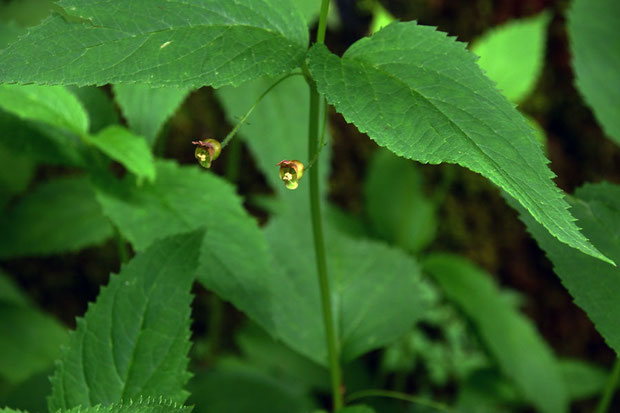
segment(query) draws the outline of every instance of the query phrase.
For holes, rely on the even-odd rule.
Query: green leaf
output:
[[[21,153],[16,153],[8,148],[4,145],[0,143],[0,209],[2,209],[8,200],[13,196],[22,193],[29,185],[33,177],[36,166],[33,160]]]
[[[60,347],[66,342],[67,336],[66,330],[58,321],[38,310],[27,298],[11,281],[6,274],[0,271],[0,322],[0,331],[4,332],[0,337],[0,377],[9,382],[15,384],[22,382],[30,377],[51,367],[54,361],[60,352]]]
[[[375,410],[365,405],[355,405],[353,406],[348,406],[338,411],[338,413],[375,413]]]
[[[376,233],[388,241],[408,251],[419,252],[430,244],[434,239],[437,229],[437,221],[434,203],[424,194],[422,186],[422,177],[413,162],[397,157],[385,149],[376,153],[370,163],[364,188],[365,204],[370,221]]]
[[[101,244],[112,236],[113,230],[107,219],[103,216],[101,208],[96,201],[94,192],[87,178],[80,177],[58,179],[41,184],[23,198],[0,218],[0,225],[3,229],[3,235],[0,239],[0,257],[4,258],[51,254],[74,251],[90,246]]]
[[[214,0],[191,1],[185,0],[110,0],[103,2],[92,0],[61,0],[57,4],[64,9],[62,15],[52,15],[0,53],[0,82],[11,83],[98,85],[109,83],[145,83],[155,86],[169,86],[195,88],[207,85],[218,87],[229,84],[236,85],[264,75],[274,76],[294,69],[302,63],[308,42],[308,30],[301,14],[295,7],[292,0],[240,0],[233,2]]]
[[[232,359],[224,359],[211,368],[204,372],[199,372],[191,382],[192,394],[190,402],[195,405],[195,413],[306,413],[313,410],[314,404],[309,396],[287,382],[277,381],[263,372],[245,363]]]
[[[571,400],[580,400],[590,398],[602,393],[608,380],[608,372],[598,366],[574,359],[565,359],[560,361],[560,368]]]
[[[522,209],[512,205],[520,211],[520,217],[525,223],[529,231],[553,263],[555,272],[574,299],[575,303],[584,310],[608,345],[620,355],[620,331],[617,324],[620,319],[620,279],[620,268],[610,266],[582,254],[567,247],[548,235],[539,224],[523,213]],[[578,190],[572,204],[574,214],[579,220],[578,224],[586,235],[608,256],[616,261],[620,261],[620,247],[617,229],[620,225],[620,186],[604,182],[597,184],[588,184]]]
[[[188,94],[190,89],[169,88],[154,88],[145,84],[118,84],[113,86],[114,95],[131,130],[138,135],[145,137],[150,146],[153,146],[164,124],[174,113],[182,103]]]
[[[454,301],[473,322],[483,340],[498,362],[505,375],[513,379],[526,398],[543,412],[563,412],[568,410],[568,399],[558,364],[551,349],[537,332],[533,323],[517,311],[502,298],[500,291],[488,274],[465,259],[453,255],[437,254],[429,257],[424,263],[424,267],[437,282],[448,298]]]
[[[0,85],[0,108],[25,120],[41,122],[48,125],[73,132],[79,135],[86,133],[88,129],[88,116],[78,99],[65,88],[61,86],[13,85]]]
[[[398,155],[425,163],[457,163],[483,175],[514,197],[558,239],[597,258],[608,261],[579,231],[561,192],[552,181],[553,175],[541,150],[525,120],[482,73],[475,63],[475,57],[466,51],[463,46],[433,28],[410,23],[393,23],[371,37],[357,41],[340,59],[321,45],[314,45],[308,56],[308,67],[320,91],[344,117],[377,142]]]
[[[133,134],[123,127],[117,126],[110,126],[93,136],[89,135],[84,135],[84,140],[97,148],[112,159],[117,161],[138,177],[145,178],[152,182],[155,178],[155,170],[154,159],[148,144],[140,137]]]
[[[8,407],[4,407],[6,408],[0,408],[0,413],[28,413],[20,410],[15,410]]]
[[[123,403],[117,403],[105,406],[99,405],[84,407],[80,406],[64,411],[64,413],[189,413],[194,409],[190,406],[185,406],[169,400],[150,398],[143,399],[141,398],[136,401],[130,400]]]
[[[573,0],[567,16],[568,22],[568,31],[576,79],[576,85],[588,104],[593,110],[596,117],[606,134],[620,145],[620,90],[617,86],[620,82],[620,34],[617,29],[618,21],[620,17],[620,3],[614,0],[605,0],[594,2],[583,0]]]
[[[497,84],[497,88],[511,101],[516,103],[520,102],[530,94],[535,86],[541,73],[545,54],[546,31],[550,15],[542,13],[534,17],[512,21],[490,30],[472,44],[471,51],[480,57],[478,64],[485,71],[487,76]]]
[[[90,120],[90,127],[89,132],[93,134],[97,133],[106,127],[112,125],[119,123],[119,117],[114,103],[108,94],[101,88],[92,86],[80,87],[71,86],[67,89],[78,98],[86,110]]]
[[[80,406],[84,408],[101,404],[105,405],[135,399],[140,396],[151,397],[163,397],[180,404],[189,396],[183,388],[190,376],[187,370],[190,330],[190,288],[193,281],[203,231],[168,238],[156,243],[122,267],[120,274],[111,276],[108,286],[102,289],[95,303],[90,305],[85,316],[77,320],[77,329],[70,334],[68,346],[64,351],[52,380],[53,391],[48,401],[50,412]]]

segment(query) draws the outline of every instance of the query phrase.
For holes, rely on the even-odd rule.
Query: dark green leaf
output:
[[[0,209],[2,209],[8,200],[13,196],[22,193],[28,186],[34,174],[36,166],[32,159],[20,153],[16,153],[8,148],[4,145],[0,143]]]
[[[112,125],[119,123],[119,117],[113,101],[103,89],[93,86],[79,87],[71,86],[67,89],[78,98],[86,110],[90,120],[90,127],[89,131],[92,135],[97,133],[106,127]]]
[[[595,365],[587,363],[583,361],[570,359],[560,360],[560,368],[571,400],[580,400],[590,398],[602,393],[607,382],[609,373],[603,369]]]
[[[597,258],[608,261],[579,231],[569,211],[563,194],[552,182],[553,175],[531,129],[524,119],[483,74],[475,62],[475,57],[466,51],[463,46],[433,28],[410,23],[393,23],[370,37],[357,42],[340,58],[330,53],[324,45],[314,45],[308,56],[308,67],[320,91],[346,119],[381,145],[401,156],[425,163],[457,163],[485,176],[516,199],[558,239]]]
[[[53,391],[49,401],[50,412],[80,406],[84,408],[134,400],[140,396],[163,397],[180,404],[189,396],[183,388],[190,376],[187,370],[190,330],[190,288],[193,281],[203,232],[199,231],[165,239],[152,245],[149,249],[139,254],[128,264],[122,267],[120,274],[111,276],[110,283],[102,289],[95,303],[90,305],[86,315],[77,321],[77,329],[71,333],[68,346],[64,351],[60,362],[52,379]]]
[[[123,403],[117,403],[105,406],[99,405],[87,407],[76,407],[65,411],[62,413],[189,413],[194,409],[190,406],[184,406],[175,402],[159,398],[151,398],[143,399],[141,398],[136,401],[131,400]]]
[[[52,15],[0,53],[0,82],[11,83],[98,85],[109,83],[145,83],[155,86],[189,87],[235,85],[265,75],[275,76],[299,66],[304,57],[308,40],[308,31],[301,13],[295,8],[292,0],[240,0],[233,2],[214,0],[191,1],[187,0],[109,0],[105,1],[83,0],[61,0],[57,4],[64,9],[61,15]]]

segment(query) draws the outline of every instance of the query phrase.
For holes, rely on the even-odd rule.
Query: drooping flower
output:
[[[212,161],[216,160],[219,156],[222,148],[220,143],[214,139],[208,139],[204,141],[200,140],[191,142],[195,145],[197,145],[195,152],[195,157],[198,161],[201,166],[205,168],[210,168]]]
[[[275,165],[280,166],[279,175],[282,180],[285,184],[286,188],[293,190],[297,188],[299,184],[299,180],[303,177],[304,167],[303,163],[297,160],[284,160]]]

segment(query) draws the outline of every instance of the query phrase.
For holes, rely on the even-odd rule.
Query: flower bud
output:
[[[299,184],[298,181],[303,177],[304,167],[303,163],[297,160],[287,161],[289,160],[284,160],[275,165],[280,166],[279,175],[282,180],[285,184],[286,188],[293,190],[297,188]]]
[[[195,152],[195,157],[198,161],[201,166],[205,168],[210,168],[212,161],[216,160],[219,156],[222,148],[220,143],[214,139],[208,139],[204,141],[193,141],[192,144],[197,145]]]

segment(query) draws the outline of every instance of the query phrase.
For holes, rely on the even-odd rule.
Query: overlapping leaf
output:
[[[229,84],[236,85],[264,75],[275,75],[286,72],[301,65],[309,38],[304,19],[291,0],[240,0],[233,2],[214,0],[105,0],[63,0],[56,3],[63,8],[62,15],[52,15],[0,53],[0,82],[12,83],[66,84],[145,83],[156,86],[197,87],[208,85],[217,87]]]
[[[189,395],[183,388],[190,376],[187,370],[190,330],[190,288],[193,281],[203,232],[198,231],[161,240],[137,256],[116,275],[112,275],[109,285],[103,288],[94,304],[90,305],[86,315],[77,321],[77,328],[70,336],[68,346],[65,350],[52,379],[53,390],[48,402],[51,411],[81,406],[83,408],[129,401],[141,397],[162,397],[181,404]]]
[[[379,144],[401,156],[425,163],[457,163],[485,176],[516,199],[558,239],[595,257],[608,261],[579,231],[561,192],[552,181],[553,175],[531,129],[522,117],[483,74],[475,62],[475,57],[464,50],[464,46],[429,27],[410,22],[392,24],[370,37],[357,41],[340,59],[321,45],[314,45],[308,56],[308,67],[320,91],[338,111]]]
[[[424,268],[435,278],[447,297],[459,305],[475,325],[484,341],[506,375],[512,378],[528,400],[543,412],[553,413],[568,411],[567,391],[564,387],[558,364],[551,349],[537,332],[532,323],[519,313],[503,299],[499,290],[488,275],[465,259],[447,254],[438,254],[430,256],[424,263]]]

